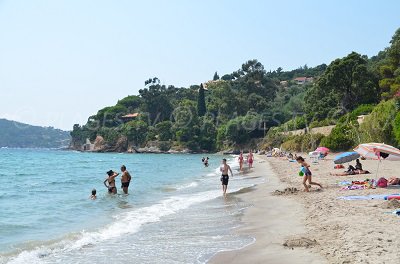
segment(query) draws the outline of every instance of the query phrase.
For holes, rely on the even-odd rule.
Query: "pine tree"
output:
[[[206,112],[205,94],[205,90],[203,84],[201,84],[199,89],[198,104],[197,106],[198,116],[204,116]]]

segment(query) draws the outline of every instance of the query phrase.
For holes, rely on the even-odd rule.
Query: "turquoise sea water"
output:
[[[243,209],[248,205],[242,203],[235,195],[230,195],[227,200],[222,198],[218,167],[223,156],[210,155],[210,165],[207,169],[201,164],[201,155],[107,154],[52,150],[0,149],[0,241],[0,263],[179,263],[204,263],[218,251],[240,248],[252,242],[253,238],[236,236],[232,230],[240,224],[239,218]],[[128,196],[121,193],[119,176],[116,180],[119,195],[109,195],[103,183],[106,176],[105,172],[111,169],[118,171],[123,163],[133,176]],[[251,179],[237,175],[230,181],[228,192],[235,192],[258,183],[262,179]],[[98,198],[94,201],[88,199],[93,188],[97,189]],[[228,161],[236,173],[236,158],[229,157]]]

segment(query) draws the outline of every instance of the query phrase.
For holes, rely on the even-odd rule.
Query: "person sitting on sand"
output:
[[[312,181],[312,174],[309,168],[311,166],[307,163],[306,163],[304,159],[300,156],[298,156],[296,160],[305,170],[303,180],[303,184],[305,188],[305,190],[303,191],[309,192],[309,186],[306,184],[308,180],[308,183],[311,185],[316,185],[322,188],[322,185],[318,183]]]
[[[115,183],[115,178],[120,174],[115,172],[111,170],[107,172],[108,178],[104,181],[104,185],[108,188],[108,193],[113,194],[117,194],[117,189]],[[106,183],[107,181],[108,185]]]
[[[400,185],[400,178],[395,177],[391,177],[391,179],[390,177],[387,184],[390,185]]]
[[[96,193],[96,189],[93,189],[91,193],[90,199],[93,200],[97,199]]]
[[[293,154],[291,153],[288,154],[288,159],[291,160],[293,160]]]
[[[359,159],[356,159],[356,163],[355,168],[356,170],[361,171],[363,170],[362,165]]]

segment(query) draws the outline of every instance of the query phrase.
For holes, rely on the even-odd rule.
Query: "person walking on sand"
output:
[[[296,160],[302,167],[305,170],[303,180],[303,184],[305,188],[304,192],[309,192],[309,186],[305,183],[307,183],[307,180],[310,185],[316,185],[322,188],[322,185],[318,183],[312,181],[312,174],[309,168],[310,166],[309,164],[305,162],[304,158],[303,158],[300,156],[299,155],[296,159]]]
[[[111,170],[107,172],[108,178],[105,179],[104,184],[108,189],[108,193],[113,194],[117,194],[117,189],[115,183],[115,179],[119,174]],[[107,182],[108,184],[105,183]]]
[[[244,160],[243,153],[241,150],[239,157],[238,158],[240,169],[240,171],[243,171],[243,166]]]
[[[222,186],[223,196],[226,197],[226,193],[229,180],[229,177],[228,172],[230,172],[232,177],[233,177],[233,173],[230,167],[227,163],[227,159],[226,161],[225,157],[222,161],[222,165],[220,166],[220,170],[222,174],[221,178]]]
[[[128,194],[128,188],[131,180],[131,176],[129,172],[127,170],[125,165],[122,165],[121,168],[122,175],[121,178],[121,188],[122,188],[124,193],[127,194]]]

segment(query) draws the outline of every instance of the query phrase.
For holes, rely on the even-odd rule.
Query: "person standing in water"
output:
[[[131,176],[129,172],[127,170],[125,165],[122,165],[121,168],[122,175],[121,178],[121,188],[122,188],[124,193],[127,194],[128,194],[128,188],[131,180]]]
[[[248,163],[249,169],[253,167],[253,163],[254,159],[252,151],[250,149],[248,157]]]
[[[222,174],[221,178],[222,186],[223,196],[226,197],[226,193],[229,180],[229,177],[228,172],[230,172],[232,177],[233,177],[233,173],[230,167],[227,163],[226,159],[224,158],[222,161],[222,166],[221,164],[220,170]]]
[[[309,168],[311,166],[307,163],[306,163],[304,159],[300,156],[299,155],[296,159],[296,160],[302,167],[305,170],[303,180],[303,184],[305,188],[304,192],[309,192],[309,186],[306,184],[307,180],[309,184],[312,185],[316,185],[320,187],[322,190],[322,185],[318,183],[312,181],[312,174]]]
[[[240,171],[243,171],[243,166],[244,160],[243,153],[241,150],[239,157],[238,158],[240,167]]]
[[[104,185],[108,188],[108,193],[113,194],[117,194],[117,189],[115,183],[115,179],[119,174],[111,170],[107,172],[108,178],[104,181]],[[105,183],[107,182],[108,184]]]
[[[209,162],[209,157],[206,157],[204,161],[204,166],[207,167],[209,166],[208,160]]]

